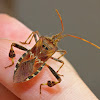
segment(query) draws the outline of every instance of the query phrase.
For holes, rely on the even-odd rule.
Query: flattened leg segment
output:
[[[61,82],[61,78],[59,76],[49,65],[45,64],[49,69],[56,78],[58,81],[59,82],[53,81],[47,81],[47,83],[41,84],[40,85],[40,95],[41,93],[41,88],[43,85],[47,85],[47,86],[51,87]]]
[[[6,68],[11,67],[14,63],[15,51],[14,53],[13,47],[15,47],[22,50],[27,51],[28,51],[28,49],[16,43],[12,43],[11,46],[9,53],[9,56],[12,60],[12,64],[4,68]]]

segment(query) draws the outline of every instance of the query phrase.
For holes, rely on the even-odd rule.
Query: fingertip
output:
[[[5,13],[1,13],[0,16],[0,18],[4,18],[11,17],[9,15]]]
[[[25,38],[29,37],[28,36],[32,31],[19,21],[17,19],[6,14],[0,14],[0,38],[8,38],[9,39],[18,41],[25,40]]]

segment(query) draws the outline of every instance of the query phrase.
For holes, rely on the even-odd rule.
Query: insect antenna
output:
[[[60,40],[60,37],[62,37],[62,33],[64,32],[64,28],[61,16],[57,9],[56,10],[56,11],[61,22],[62,29],[60,33],[57,34],[52,36],[52,40],[55,42],[56,42]]]
[[[52,36],[52,41],[53,39],[54,44],[57,44],[62,38],[70,36],[68,37],[71,37],[76,38],[86,42],[94,46],[99,49],[100,49],[100,47],[93,43],[89,41],[79,37],[73,35],[67,34],[63,34],[65,35],[61,34],[64,32],[64,28],[61,16],[56,8],[56,11],[59,17],[61,22],[62,30],[61,32],[57,34]]]
[[[68,36],[79,39],[88,43],[94,46],[99,49],[100,49],[100,47],[97,45],[87,40],[80,37],[74,36],[75,35],[66,34],[62,36],[67,37]]]
[[[62,28],[61,33],[60,31],[59,35],[63,33],[64,32],[64,28],[63,23],[61,16],[56,8],[56,11],[60,19]]]

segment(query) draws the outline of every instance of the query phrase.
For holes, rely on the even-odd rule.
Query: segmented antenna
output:
[[[61,22],[62,30],[61,32],[57,34],[52,36],[52,41],[53,39],[54,44],[57,44],[62,38],[70,36],[68,37],[71,37],[76,38],[86,42],[94,46],[99,49],[100,49],[100,47],[93,43],[89,41],[79,37],[73,35],[67,34],[63,34],[65,35],[61,34],[64,32],[64,28],[61,16],[57,9],[56,10],[56,11],[58,15]]]
[[[60,33],[60,34],[64,32],[64,28],[61,16],[56,8],[56,11],[59,17],[61,22],[62,30]]]
[[[79,37],[72,35],[68,34],[67,33],[65,37],[68,36],[76,38],[86,42],[94,46],[99,49],[100,49],[100,47],[93,43],[89,41]]]

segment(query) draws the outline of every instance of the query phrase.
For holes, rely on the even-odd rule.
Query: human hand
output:
[[[2,93],[0,93],[0,99],[3,100],[43,100],[98,100],[96,97],[85,84],[80,78],[70,63],[63,57],[61,58],[64,62],[65,63],[61,70],[58,73],[65,76],[60,78],[62,78],[62,82],[55,86],[51,88],[47,86],[43,86],[42,89],[42,93],[40,96],[40,92],[39,88],[41,83],[45,83],[49,80],[56,80],[55,78],[48,69],[47,67],[44,67],[42,71],[34,78],[29,81],[22,83],[13,83],[13,75],[15,66],[19,58],[23,53],[24,52],[15,48],[14,48],[16,55],[16,56],[14,59],[15,63],[12,67],[5,69],[5,67],[11,64],[11,60],[8,55],[10,49],[11,43],[17,41],[18,44],[20,40],[21,41],[25,41],[25,40],[29,35],[32,31],[15,19],[7,15],[1,14],[0,17],[0,57],[1,64],[0,65],[0,82],[2,85],[1,85],[0,86],[0,91],[2,91]],[[60,65],[61,64],[52,60],[49,60],[48,63],[52,68],[56,70],[59,68]],[[32,43],[30,44],[31,48],[35,43],[33,40]],[[56,53],[55,55],[56,57],[60,54]],[[3,84],[6,88],[2,87]],[[5,39],[6,38],[8,39]]]

